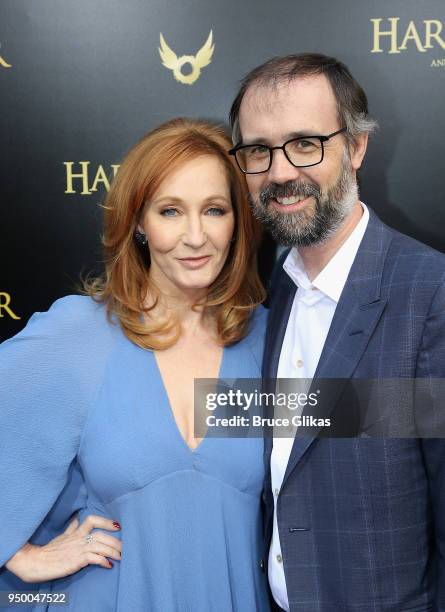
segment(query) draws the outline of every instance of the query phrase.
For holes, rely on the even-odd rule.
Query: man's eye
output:
[[[225,214],[225,210],[219,207],[211,207],[206,211],[207,213],[208,214],[212,216],[220,216]]]
[[[159,213],[163,216],[170,217],[176,216],[177,210],[178,209],[172,208],[167,208],[163,210]]]
[[[303,140],[299,140],[295,142],[295,145],[300,149],[313,149],[317,147],[317,144],[319,147],[319,141],[313,140],[305,139]]]
[[[268,147],[263,145],[254,145],[246,149],[246,152],[248,156],[258,157],[259,156],[264,156],[268,154]]]

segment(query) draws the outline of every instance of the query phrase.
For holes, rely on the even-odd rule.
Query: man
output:
[[[316,54],[303,54],[272,59],[247,75],[231,108],[236,160],[247,178],[254,214],[264,222],[278,242],[290,247],[278,261],[271,288],[271,303],[263,369],[263,377],[356,379],[445,377],[445,256],[389,228],[358,197],[357,178],[375,122],[369,117],[366,95],[345,65],[336,59]],[[265,489],[267,552],[262,564],[268,573],[273,599],[279,609],[301,612],[344,612],[445,610],[445,441],[438,439],[406,439],[297,437],[266,439],[267,479]],[[332,396],[329,411],[334,411],[342,393]]]

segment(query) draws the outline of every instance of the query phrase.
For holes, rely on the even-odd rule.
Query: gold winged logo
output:
[[[213,34],[212,29],[205,43],[195,56],[189,55],[184,55],[178,58],[176,54],[167,44],[161,32],[160,43],[159,51],[162,62],[165,67],[173,71],[173,74],[176,80],[184,84],[191,85],[198,79],[201,73],[201,69],[210,64],[212,60],[212,56],[214,51]],[[183,74],[182,69],[187,63],[191,68],[190,74]]]
[[[5,68],[10,68],[12,67],[0,54],[0,66],[4,67]],[[1,42],[0,44],[0,49],[1,47]]]

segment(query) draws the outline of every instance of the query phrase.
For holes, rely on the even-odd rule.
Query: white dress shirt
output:
[[[369,211],[362,202],[363,215],[351,234],[323,269],[311,283],[305,271],[302,260],[297,249],[293,247],[283,264],[283,268],[298,287],[295,295],[282,346],[278,367],[277,378],[302,378],[313,379],[338,302],[369,220]],[[293,437],[274,437],[271,459],[271,479],[274,502],[273,533],[268,562],[269,581],[274,598],[278,605],[286,611],[289,607],[278,528],[276,507],[277,501],[294,440]]]

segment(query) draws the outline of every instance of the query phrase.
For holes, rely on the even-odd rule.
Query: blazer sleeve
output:
[[[430,378],[431,395],[428,401],[428,408],[434,412],[432,419],[428,418],[428,423],[435,422],[444,436],[445,426],[445,397],[442,393],[445,379],[445,285],[441,284],[434,295],[425,325],[418,357],[416,378]],[[421,439],[426,468],[429,481],[434,519],[434,535],[436,554],[436,594],[435,609],[439,612],[445,612],[445,438],[430,438]],[[425,404],[416,407],[416,411],[424,410]]]
[[[23,331],[0,345],[0,567],[26,543],[38,528],[67,484],[78,449],[84,421],[99,381],[101,368],[95,351],[94,330],[98,328],[92,321],[90,299],[76,296],[69,296],[54,303],[48,312],[34,314]]]

